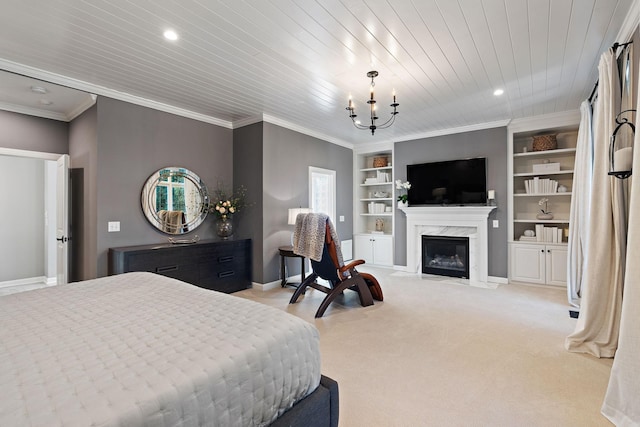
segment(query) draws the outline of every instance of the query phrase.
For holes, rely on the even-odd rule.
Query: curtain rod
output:
[[[619,43],[615,42],[611,47],[614,51],[614,54],[620,46],[621,47],[625,47],[633,43],[633,41],[628,41],[630,42],[623,43]],[[591,103],[594,99],[595,95],[597,94],[598,82],[597,80],[587,101]]]

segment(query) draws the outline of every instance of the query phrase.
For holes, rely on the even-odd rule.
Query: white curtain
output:
[[[640,313],[640,222],[629,221],[627,240],[627,258],[624,285],[624,294],[620,324],[618,348],[616,352],[605,400],[602,407],[602,413],[617,426],[640,426],[640,328],[638,324]],[[640,186],[629,185],[629,218],[640,215]],[[640,167],[640,138],[636,132],[634,147],[634,153],[632,170],[638,173]],[[636,109],[640,109],[640,83],[638,89],[639,94]]]
[[[609,166],[608,157],[610,137],[615,129],[615,118],[620,109],[620,90],[617,66],[614,49],[610,49],[602,55],[599,66],[598,105],[593,121],[594,137],[593,177],[590,195],[591,200],[587,228],[588,238],[592,243],[585,255],[581,289],[582,293],[580,313],[575,330],[565,341],[566,348],[573,352],[588,353],[598,357],[613,357],[617,348],[622,296],[623,277],[625,258],[624,248],[619,238],[622,234],[616,229],[620,223],[622,210],[618,204],[613,202],[618,198],[618,186],[620,181],[608,175]]]
[[[581,288],[585,254],[588,247],[588,214],[590,209],[593,153],[592,107],[590,101],[584,101],[581,106],[581,120],[578,132],[570,213],[570,226],[568,245],[568,283],[567,290],[569,303],[575,307],[580,307]]]

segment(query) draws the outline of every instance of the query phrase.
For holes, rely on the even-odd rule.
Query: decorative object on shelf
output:
[[[553,150],[557,148],[557,141],[556,134],[545,134],[533,136],[533,143],[532,145],[533,151],[542,151]]]
[[[396,187],[396,189],[403,193],[399,194],[397,199],[398,203],[398,207],[407,207],[408,205],[408,196],[407,191],[411,188],[411,184],[407,181],[403,182],[399,179],[395,181]]]
[[[373,160],[373,167],[376,168],[386,167],[388,164],[388,162],[387,157],[374,157]]]
[[[381,232],[384,231],[384,220],[381,218],[377,218],[375,222],[375,231]]]
[[[189,239],[178,239],[171,237],[168,238],[168,241],[172,244],[190,244],[197,243],[200,239],[198,235],[194,235],[193,238]]]
[[[526,229],[523,234],[527,237],[533,237],[535,236],[535,232],[533,230],[529,229]]]
[[[616,177],[620,179],[625,179],[632,175],[633,147],[635,131],[635,127],[633,123],[629,121],[626,117],[620,117],[626,113],[631,113],[637,110],[631,109],[620,112],[615,119],[617,125],[610,139],[609,156],[609,170],[608,175]],[[631,129],[626,133],[620,134],[621,138],[617,141],[618,133],[626,124]],[[620,142],[617,147],[616,142]]]
[[[553,213],[548,211],[548,205],[549,199],[545,197],[543,199],[542,197],[538,203],[540,207],[541,206],[544,205],[544,209],[541,209],[539,213],[536,216],[537,219],[542,220],[549,220],[553,219]]]
[[[379,73],[376,71],[368,71],[367,77],[371,78],[370,91],[370,98],[367,102],[370,107],[370,125],[362,125],[359,120],[356,120],[355,107],[351,95],[349,98],[349,104],[346,108],[349,112],[349,116],[356,128],[364,130],[370,130],[372,135],[374,135],[376,129],[384,129],[389,127],[394,123],[396,115],[398,114],[397,108],[399,105],[396,101],[395,90],[393,96],[393,103],[389,105],[393,108],[390,118],[387,121],[380,125],[375,124],[378,119],[375,106],[376,102],[374,95],[374,88],[375,84],[374,79]]]
[[[568,192],[568,187],[564,185],[560,184],[557,189],[557,192],[560,193],[564,193]]]
[[[560,163],[556,162],[552,163],[545,159],[544,163],[540,164],[534,164],[532,165],[532,169],[533,173],[537,173],[541,174],[553,172],[559,172],[560,170]]]
[[[232,217],[246,206],[246,189],[241,185],[234,194],[230,194],[225,190],[223,185],[219,183],[217,189],[211,198],[211,204],[208,210],[217,217],[216,230],[218,236],[224,240],[228,239],[234,232]]]
[[[390,193],[382,191],[377,191],[375,192],[374,193],[374,197],[379,198],[388,198]]]
[[[488,190],[487,195],[487,205],[491,206],[495,206],[496,205],[495,194],[495,190]]]

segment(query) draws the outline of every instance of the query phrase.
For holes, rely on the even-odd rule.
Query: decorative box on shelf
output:
[[[540,164],[533,164],[532,167],[533,173],[538,173],[542,174],[552,172],[559,172],[560,170],[560,163],[544,163]]]

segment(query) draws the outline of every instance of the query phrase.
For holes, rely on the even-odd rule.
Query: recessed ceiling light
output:
[[[497,89],[493,92],[494,96],[500,96],[504,94],[504,90],[500,88],[498,89]]]
[[[35,93],[44,94],[48,93],[48,90],[45,88],[41,86],[31,86],[31,91]]]
[[[52,105],[54,103],[51,101],[46,99],[42,99],[39,101],[41,105],[48,106]]]
[[[174,30],[170,29],[168,29],[163,33],[164,37],[168,40],[174,41],[178,39],[178,35]]]

